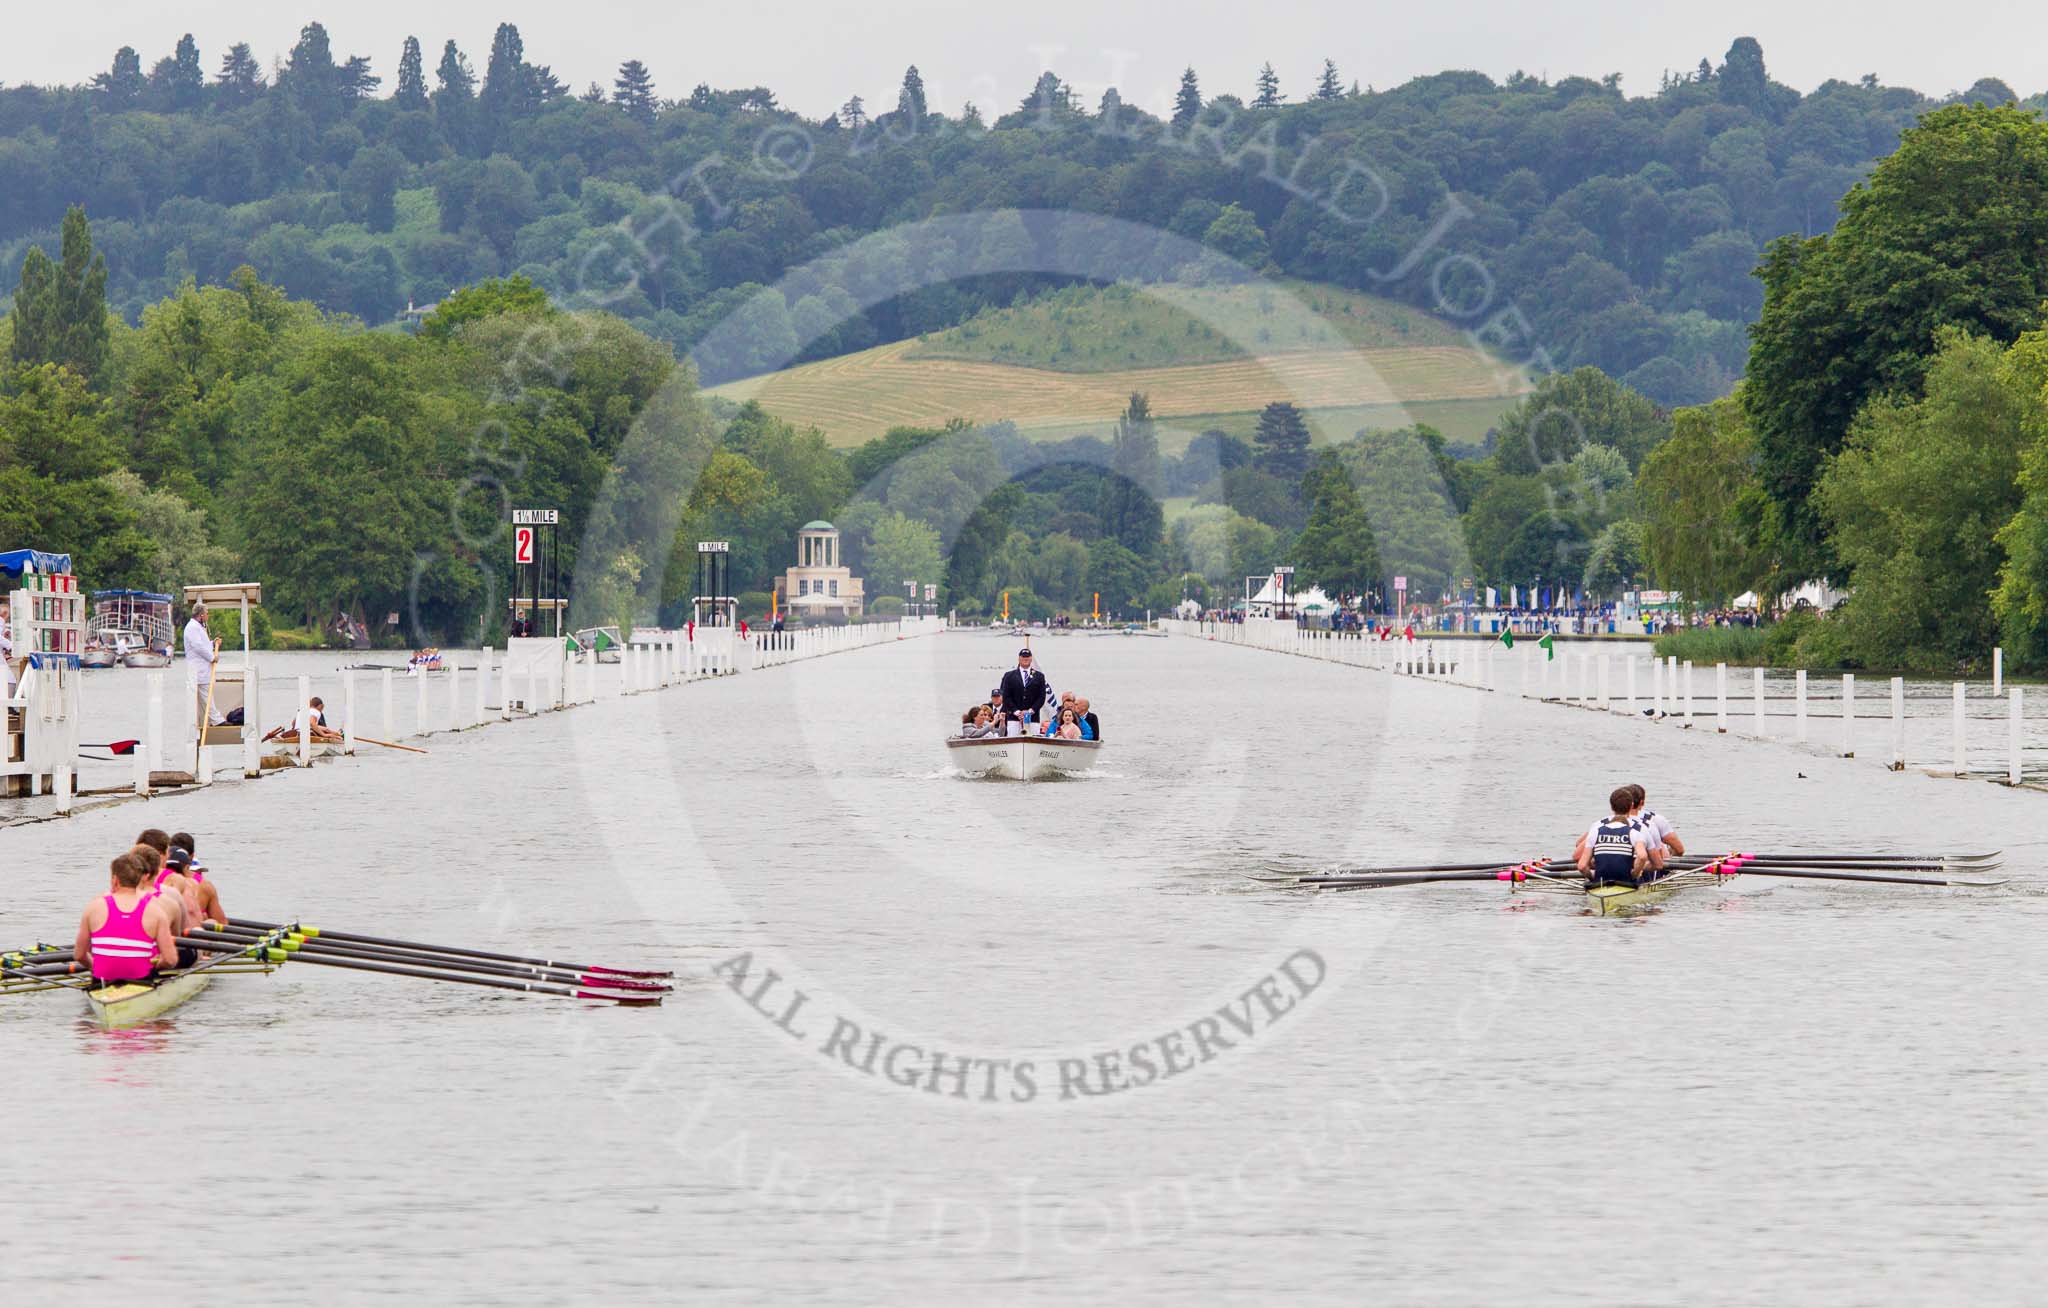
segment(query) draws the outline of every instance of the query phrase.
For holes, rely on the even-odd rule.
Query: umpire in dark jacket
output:
[[[1050,695],[1050,687],[1044,674],[1035,667],[1031,650],[1027,647],[1019,650],[1017,666],[1005,673],[1001,682],[1003,710],[1006,717],[1014,722],[1021,713],[1031,713],[1036,721]]]

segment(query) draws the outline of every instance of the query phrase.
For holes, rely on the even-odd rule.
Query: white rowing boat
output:
[[[1102,742],[1028,737],[985,737],[981,738],[951,738],[946,741],[948,764],[968,775],[1022,781],[1038,780],[1087,770],[1097,765]]]

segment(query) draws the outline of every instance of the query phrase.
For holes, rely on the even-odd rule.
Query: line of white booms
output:
[[[1553,660],[1528,636],[1511,649],[1487,637],[1394,639],[1302,628],[1287,620],[1254,619],[1233,623],[1161,619],[1159,625],[1171,633],[1462,685],[1485,691],[1500,691],[1504,665],[1519,665],[1519,696],[1577,708],[1693,724],[1696,711],[1692,662],[1574,649],[1558,641]],[[2002,650],[1995,651],[1990,695],[2007,700],[2005,780],[2015,786],[2023,781],[2024,691],[2003,685]],[[1967,713],[1968,682],[1952,682],[1952,769],[1927,769],[1957,776],[1968,775]],[[1857,676],[1842,673],[1838,703],[1840,726],[1839,755],[1854,758],[1858,723],[1878,720],[1875,716],[1857,717]],[[1906,766],[1906,679],[1890,678],[1889,763],[1895,771]],[[1793,673],[1794,743],[1809,743],[1808,671]],[[1767,668],[1750,670],[1753,735],[1767,739]],[[1729,667],[1715,664],[1713,716],[1717,732],[1730,731]],[[1618,696],[1613,666],[1618,656],[1622,668]],[[1648,681],[1648,700],[1639,693],[1643,679]]]
[[[778,666],[942,631],[942,618],[918,618],[781,632],[753,632],[743,641],[732,627],[640,633],[622,648],[617,664],[600,664],[594,651],[571,656],[558,638],[532,638],[513,642],[505,651],[443,651],[440,674],[409,674],[415,700],[413,731],[401,737],[395,712],[399,668],[377,670],[380,739],[392,741],[490,725],[614,697],[649,692],[705,679]],[[196,754],[194,780],[200,787],[213,782],[217,745],[193,749],[196,702],[179,679],[173,707],[167,715],[165,670],[149,670],[145,733],[134,749],[134,792],[146,797],[167,756],[183,760]],[[64,760],[76,756],[82,673],[77,669],[46,671],[41,697],[23,696],[24,728],[44,754],[61,749]],[[262,742],[261,677],[245,679],[244,727],[239,742],[242,775],[260,777],[264,758],[285,751],[297,766],[310,765],[315,747],[304,732],[296,743]],[[342,753],[355,753],[361,684],[358,669],[340,671],[339,712]],[[43,780],[59,814],[71,811],[76,771],[54,755]],[[315,694],[312,676],[300,674],[287,718]],[[176,735],[166,734],[171,715],[178,719]]]

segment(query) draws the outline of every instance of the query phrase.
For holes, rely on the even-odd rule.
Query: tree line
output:
[[[125,46],[91,86],[0,88],[0,277],[10,276],[30,243],[55,249],[64,208],[81,203],[99,222],[111,303],[131,321],[187,278],[222,285],[243,265],[296,298],[376,324],[489,277],[523,274],[561,304],[580,292],[680,352],[790,269],[859,237],[940,213],[1047,208],[1117,216],[1280,272],[1400,297],[1433,311],[1489,300],[1478,328],[1512,303],[1528,321],[1516,351],[1539,347],[1561,370],[1594,365],[1663,404],[1702,402],[1726,393],[1744,365],[1743,329],[1759,309],[1753,266],[1772,237],[1828,231],[1839,197],[1933,100],[1874,80],[1832,81],[1805,95],[1771,80],[1753,39],[1642,96],[1626,96],[1615,78],[1433,74],[1385,91],[1343,86],[1333,65],[1293,99],[1265,66],[1250,97],[1208,91],[1189,68],[1169,116],[1155,117],[1110,90],[1090,106],[1049,71],[1012,108],[932,105],[913,66],[893,108],[870,116],[856,98],[819,123],[784,110],[768,88],[664,90],[652,63],[625,59],[612,85],[576,91],[528,54],[516,25],[500,24],[480,70],[455,42],[405,41],[387,88],[379,59],[341,52],[320,23],[308,24],[271,79],[245,43],[209,55],[189,36],[153,63]],[[822,287],[811,304],[757,303],[753,336],[778,346],[705,362],[707,381],[779,364],[781,347],[814,358],[948,326],[1061,279],[1023,273],[930,287],[862,309]],[[801,167],[747,167],[769,128],[803,134]],[[661,234],[642,249],[613,250],[621,222]],[[2000,103],[2011,90],[1985,80],[1960,98]],[[674,199],[688,206],[690,232],[660,219]]]

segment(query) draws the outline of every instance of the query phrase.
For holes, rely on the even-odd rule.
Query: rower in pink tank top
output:
[[[107,918],[105,924],[91,933],[91,971],[96,980],[114,982],[143,980],[151,976],[158,953],[157,944],[143,924],[143,917],[156,892],[152,891],[139,896],[133,909],[123,913],[112,893],[105,896]]]
[[[203,920],[202,909],[196,889],[188,883],[176,888],[175,892],[165,889],[165,883],[176,869],[167,866],[156,875],[153,893],[163,894],[168,898],[173,898],[184,907],[182,923],[174,923],[180,932],[196,931]]]

